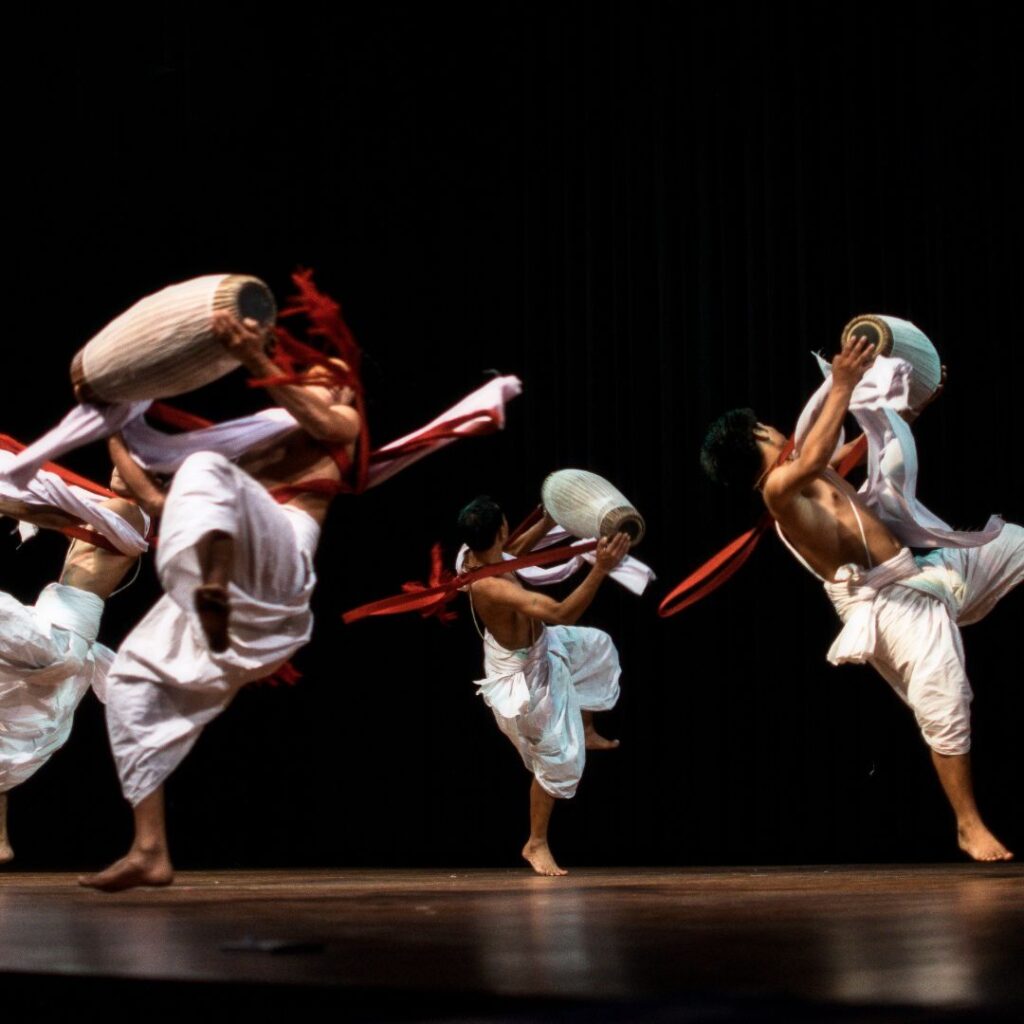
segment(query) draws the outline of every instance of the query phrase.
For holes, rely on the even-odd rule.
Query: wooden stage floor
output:
[[[44,1005],[145,1007],[154,998],[164,1007],[203,1007],[216,993],[271,1015],[274,1005],[331,1007],[332,1016],[371,1020],[1014,1020],[1024,1018],[1024,865],[577,870],[564,879],[539,878],[518,870],[376,870],[182,873],[173,888],[106,895],[79,889],[71,875],[0,872],[0,1006],[7,992]]]

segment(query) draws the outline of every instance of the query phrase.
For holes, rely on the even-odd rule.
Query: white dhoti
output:
[[[912,709],[928,745],[939,754],[958,755],[970,751],[970,704],[973,695],[966,673],[960,627],[982,619],[1000,599],[1024,579],[1024,530],[993,515],[981,531],[956,531],[916,499],[918,464],[916,445],[909,426],[898,413],[908,410],[912,366],[900,360],[878,357],[857,386],[849,405],[868,442],[867,478],[858,492],[863,502],[906,548],[888,561],[870,568],[853,565],[840,566],[834,582],[822,581],[844,624],[827,657],[832,664],[870,662]],[[796,430],[797,444],[806,436],[832,388],[830,375],[804,408]],[[779,535],[808,570],[814,571],[779,530]],[[908,548],[932,548],[927,554],[915,557]]]
[[[511,651],[501,647],[488,631],[484,639],[485,679],[477,681],[478,691],[494,713],[498,726],[517,749],[525,765],[545,791],[557,798],[573,797],[584,770],[586,752],[582,711],[608,711],[618,700],[620,670],[618,653],[610,637],[601,630],[585,627],[543,626],[540,636],[531,647]]]
[[[68,740],[76,707],[91,685],[102,699],[104,679],[114,657],[113,652],[95,642],[105,602],[96,595],[76,588],[54,583],[44,588],[35,606],[26,607],[6,593],[0,593],[0,792],[5,792],[27,780]]]
[[[970,704],[973,695],[966,672],[960,626],[981,620],[1003,596],[1024,579],[1024,528],[1007,523],[996,539],[976,548],[941,548],[915,558],[906,548],[893,558],[870,570],[857,570],[824,587],[845,625],[827,656],[833,664],[868,662],[874,666],[912,710],[928,745],[942,755],[959,755],[970,751]]]
[[[189,752],[205,725],[223,711],[243,684],[269,676],[308,641],[313,627],[309,601],[315,584],[313,557],[319,536],[319,525],[303,511],[276,503],[260,484],[221,455],[205,452],[190,455],[177,471],[166,499],[155,563],[166,594],[123,642],[108,678],[107,724],[124,797],[134,806],[160,786]],[[214,530],[234,538],[234,561],[230,589],[229,649],[219,654],[210,651],[193,605],[194,589],[203,582],[197,547]]]

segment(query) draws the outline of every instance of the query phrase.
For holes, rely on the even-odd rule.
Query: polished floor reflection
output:
[[[830,1007],[886,1006],[938,1012],[1007,1012],[1024,1005],[1024,866],[1000,865],[708,869],[578,870],[565,879],[545,879],[519,871],[450,870],[185,873],[174,888],[109,896],[79,889],[70,875],[0,874],[0,973],[25,976],[306,985],[327,990],[424,994],[436,1015],[447,997],[476,995],[512,1005],[525,998],[613,1004],[623,1000],[676,1000],[714,993],[748,1001],[796,1000]]]

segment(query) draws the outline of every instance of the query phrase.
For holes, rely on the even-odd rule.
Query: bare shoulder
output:
[[[123,518],[140,533],[145,527],[145,518],[143,512],[136,503],[120,497],[115,497],[103,503],[104,506]]]
[[[496,604],[508,604],[521,595],[523,588],[510,580],[499,577],[492,577],[479,580],[471,584],[472,594],[476,597],[481,597]]]

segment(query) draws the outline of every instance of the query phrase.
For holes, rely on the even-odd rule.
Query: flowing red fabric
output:
[[[458,591],[474,582],[530,567],[556,563],[596,549],[598,541],[594,540],[581,544],[560,546],[483,567],[469,572],[456,575],[449,573],[447,579],[436,578],[438,574],[433,574],[429,584],[408,583],[403,586],[403,593],[362,605],[343,614],[342,619],[347,625],[368,617],[398,614],[419,610],[424,617],[434,616],[457,596]],[[434,551],[439,559],[439,546],[435,545]]]
[[[678,585],[660,603],[658,613],[660,617],[667,618],[698,602],[719,588],[733,576],[750,557],[766,530],[772,525],[772,517],[766,512],[754,527],[731,542]],[[862,461],[867,449],[867,438],[862,435],[837,467],[837,472],[844,477]],[[789,439],[776,465],[780,464],[788,458],[794,447],[794,440]]]

